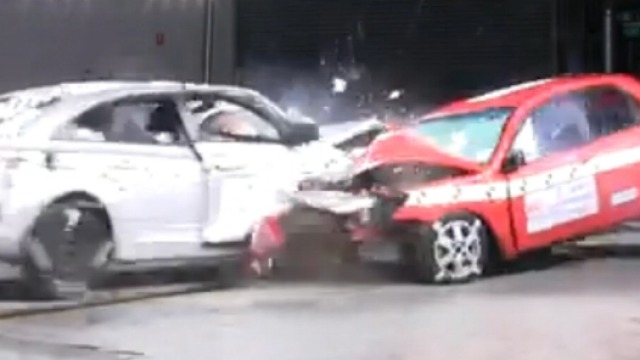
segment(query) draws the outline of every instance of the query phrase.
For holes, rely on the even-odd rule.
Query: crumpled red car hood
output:
[[[479,172],[482,168],[480,164],[457,157],[440,150],[423,138],[415,136],[406,130],[395,130],[382,135],[372,142],[365,152],[356,158],[354,170],[355,175],[382,165],[409,162],[418,162],[461,169],[473,172]]]

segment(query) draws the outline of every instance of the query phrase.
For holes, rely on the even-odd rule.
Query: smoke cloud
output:
[[[252,64],[241,71],[241,80],[242,85],[257,89],[286,109],[296,110],[322,124],[350,121],[365,118],[377,117],[382,119],[405,120],[421,115],[434,106],[420,99],[412,99],[406,89],[390,87],[379,81],[374,81],[374,77],[366,69],[358,68],[329,70],[324,67],[315,72],[290,66],[276,66],[260,64]]]

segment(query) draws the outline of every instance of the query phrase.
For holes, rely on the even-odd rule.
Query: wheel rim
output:
[[[101,253],[108,250],[102,245],[106,244],[95,235],[90,237],[79,233],[87,230],[83,219],[83,212],[78,209],[65,209],[58,217],[45,226],[45,233],[49,235],[54,234],[56,236],[42,236],[43,234],[32,234],[31,241],[36,243],[45,252],[49,265],[39,269],[44,274],[55,282],[77,282],[82,283],[86,282],[93,267],[98,261],[97,256],[108,256]]]
[[[253,260],[250,265],[251,269],[256,276],[260,278],[267,277],[271,275],[275,267],[275,259],[272,257],[268,257],[264,259]]]
[[[434,245],[434,254],[435,262],[437,266],[436,281],[457,280],[461,280],[474,276],[481,275],[482,271],[481,257],[482,257],[481,235],[482,225],[480,221],[476,219],[472,222],[464,220],[456,220],[443,223],[441,222],[435,223],[433,227],[437,234]]]

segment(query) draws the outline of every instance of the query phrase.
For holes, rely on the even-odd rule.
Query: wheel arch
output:
[[[481,213],[468,209],[459,209],[459,210],[448,213],[443,216],[460,215],[467,215],[475,217],[480,220],[485,227],[489,238],[490,247],[490,255],[496,260],[502,260],[508,258],[509,250],[504,247],[504,242],[500,240],[496,230],[492,221],[491,221],[485,216]]]
[[[446,217],[453,216],[459,216],[463,215],[472,216],[480,220],[485,227],[488,235],[491,248],[492,255],[500,259],[509,259],[510,257],[511,249],[505,247],[505,242],[500,239],[492,221],[486,216],[483,213],[466,208],[456,208],[439,214],[431,213],[426,218],[421,216],[420,217],[406,218],[400,220],[401,223],[410,224],[422,224],[427,223],[432,224]]]
[[[44,206],[43,209],[51,206],[73,202],[79,203],[83,208],[90,209],[96,213],[100,219],[104,222],[108,229],[111,236],[114,236],[114,227],[111,215],[105,203],[97,196],[86,191],[78,190],[70,191],[55,197]]]
[[[90,281],[94,281],[97,277],[89,277],[85,280],[79,280],[82,284],[80,292],[73,279],[62,282],[71,281],[72,287],[61,285],[55,279],[53,273],[56,269],[55,262],[59,260],[52,259],[53,254],[46,250],[41,242],[30,235],[38,233],[38,226],[40,219],[46,219],[49,214],[70,209],[80,209],[96,218],[102,223],[101,234],[107,231],[108,238],[98,237],[105,240],[98,245],[89,258],[82,254],[73,253],[72,258],[67,258],[73,262],[77,259],[81,262],[88,261],[86,266],[104,266],[113,255],[116,248],[116,242],[114,234],[113,223],[105,204],[96,196],[86,191],[69,191],[44,202],[44,206],[40,208],[39,214],[28,228],[27,233],[23,236],[21,244],[21,257],[20,262],[22,279],[35,295],[47,299],[66,299],[70,297],[74,299],[79,296],[85,294]],[[54,238],[54,241],[64,243],[69,241],[68,235],[63,238]],[[57,235],[69,233],[66,229],[62,229]],[[71,240],[71,246],[75,246],[75,240]],[[76,220],[70,220],[77,223],[79,216]],[[82,270],[82,274],[88,272]],[[67,264],[63,260],[62,264]]]
[[[517,253],[517,249],[512,239],[511,219],[505,219],[504,216],[512,216],[502,208],[502,206],[489,208],[475,204],[458,204],[457,206],[447,207],[415,207],[401,208],[394,216],[394,220],[401,222],[412,222],[433,223],[447,216],[459,214],[466,214],[476,217],[482,221],[486,228],[489,234],[491,243],[497,255],[502,259],[511,259],[515,257]],[[509,226],[504,225],[506,220]]]

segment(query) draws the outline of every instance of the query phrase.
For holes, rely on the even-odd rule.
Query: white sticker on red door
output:
[[[527,220],[527,232],[532,233],[549,230],[556,226],[583,218],[598,213],[599,204],[597,188],[595,178],[592,176],[573,180],[552,186],[546,189],[526,194],[524,199],[525,213]]]
[[[630,188],[625,190],[619,191],[615,193],[611,196],[611,206],[617,206],[631,202],[638,198],[638,188]]]

